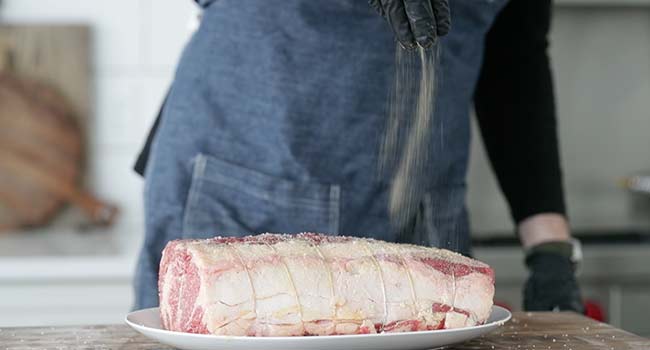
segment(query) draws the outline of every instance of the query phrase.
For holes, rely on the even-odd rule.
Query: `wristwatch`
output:
[[[577,239],[573,237],[570,241],[570,242],[572,246],[572,251],[571,260],[576,266],[580,265],[583,259],[583,255],[581,242]]]
[[[526,257],[536,253],[546,253],[557,254],[566,257],[572,262],[577,273],[583,259],[583,255],[581,242],[577,238],[572,238],[567,241],[553,241],[541,243],[532,247],[526,252]]]

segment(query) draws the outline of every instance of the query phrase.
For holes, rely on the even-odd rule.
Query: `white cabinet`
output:
[[[0,284],[0,327],[15,326],[60,325],[69,325],[121,323],[131,304],[131,285],[126,281],[78,281],[69,283],[62,282],[29,283],[13,284]]]
[[[66,259],[56,258],[20,259],[0,259],[0,327],[50,325],[66,325],[122,323],[125,315],[132,306],[132,290],[131,286],[132,262],[124,259],[110,258],[105,259],[83,258]]]

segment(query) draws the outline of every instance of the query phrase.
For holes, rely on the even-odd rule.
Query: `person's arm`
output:
[[[527,253],[526,263],[532,273],[526,284],[524,307],[529,310],[566,309],[581,311],[582,306],[571,257],[570,231],[566,215],[559,154],[555,105],[550,63],[547,52],[551,13],[551,1],[511,0],[499,15],[486,37],[483,65],[474,97],[477,117],[489,158],[501,188],[508,202],[522,244]]]
[[[559,157],[555,105],[549,59],[547,53],[547,35],[550,24],[550,0],[543,0],[532,2],[524,0],[511,0],[499,15],[486,38],[483,64],[475,95],[475,110],[488,154],[502,190],[510,206],[513,219],[517,224],[533,215],[544,213],[566,214]]]

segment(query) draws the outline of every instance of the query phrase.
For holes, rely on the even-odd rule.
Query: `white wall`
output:
[[[121,210],[119,222],[111,234],[118,236],[125,249],[132,253],[142,231],[143,216],[141,199],[142,181],[131,169],[170,82],[180,53],[189,35],[188,24],[196,12],[196,8],[192,0],[170,0],[166,1],[142,0],[81,1],[77,0],[8,0],[0,10],[0,21],[12,23],[82,23],[91,26],[93,33],[93,86],[95,93],[93,115],[89,116],[90,166],[89,187],[96,191],[101,197],[117,204]]]

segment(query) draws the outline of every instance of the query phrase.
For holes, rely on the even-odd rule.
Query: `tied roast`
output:
[[[159,273],[159,292],[161,320],[165,329],[184,332],[221,335],[272,336],[327,335],[430,330],[472,326],[484,323],[490,314],[494,292],[494,272],[488,265],[447,250],[361,238],[312,234],[285,235],[277,234],[264,234],[237,238],[222,237],[200,240],[178,240],[169,242],[163,252]]]

